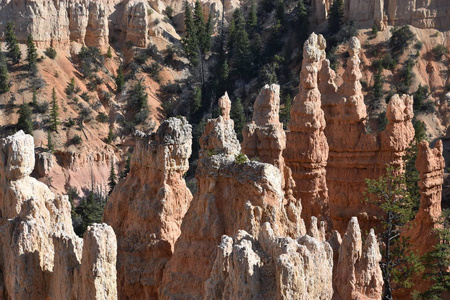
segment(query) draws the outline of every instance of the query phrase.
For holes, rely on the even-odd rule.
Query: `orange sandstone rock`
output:
[[[173,253],[175,244],[181,232],[179,228],[192,199],[192,195],[187,187],[183,177],[189,166],[188,160],[191,154],[192,136],[192,128],[187,122],[185,118],[170,118],[162,123],[156,132],[148,135],[142,134],[132,158],[130,172],[126,178],[116,186],[105,208],[104,221],[112,226],[117,235],[118,245],[118,262],[117,266],[119,298],[128,299],[147,299],[157,297],[157,292],[161,282],[163,269]]]
[[[328,143],[324,133],[325,125],[324,113],[321,107],[321,95],[318,86],[318,72],[325,55],[326,42],[322,35],[317,35],[313,33],[305,43],[303,52],[304,56],[301,73],[301,78],[299,94],[295,97],[291,112],[291,120],[287,134],[287,145],[284,155],[287,164],[292,171],[292,176],[296,184],[293,195],[301,200],[302,206],[302,217],[309,223],[311,216],[315,216],[321,220],[327,221],[329,227],[329,203],[325,169],[328,157]]]
[[[198,184],[198,190],[184,219],[181,228],[181,234],[175,246],[174,254],[165,269],[159,295],[160,299],[168,299],[179,298],[184,299],[201,298],[204,293],[204,284],[210,275],[216,255],[216,247],[220,243],[222,235],[235,236],[240,230],[244,230],[253,236],[258,236],[261,231],[262,224],[268,221],[277,235],[298,235],[301,229],[299,224],[289,221],[283,205],[282,177],[279,169],[272,165],[242,159],[238,163],[235,159],[240,152],[240,146],[234,131],[234,123],[232,119],[225,119],[224,114],[216,119],[208,120],[204,133],[200,140],[201,150],[196,176]]]

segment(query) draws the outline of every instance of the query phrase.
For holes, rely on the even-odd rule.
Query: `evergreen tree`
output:
[[[377,73],[375,73],[374,78],[374,84],[373,91],[375,100],[380,100],[383,95],[383,85],[384,79],[382,75],[382,69],[380,65],[377,70]]]
[[[255,0],[251,0],[251,2],[247,18],[246,23],[246,28],[248,32],[252,37],[253,35],[257,29],[258,23],[257,9],[256,7]]]
[[[198,114],[201,108],[202,104],[202,92],[200,87],[197,87],[194,92],[193,97],[191,103],[191,122],[198,123],[195,121],[199,118]]]
[[[213,23],[212,14],[210,14],[208,18],[207,22],[205,26],[205,31],[204,36],[202,40],[202,53],[204,54],[210,51],[212,43],[213,28],[214,24]]]
[[[280,111],[280,119],[282,123],[283,121],[283,123],[286,127],[290,120],[290,113],[292,105],[292,99],[290,95],[288,94],[286,97],[284,104],[284,106]]]
[[[32,98],[32,105],[35,109],[36,108],[38,104],[37,99],[37,93],[36,89],[33,89]]]
[[[282,26],[284,25],[286,20],[285,9],[284,1],[282,0],[278,0],[276,7],[276,11],[275,16],[277,21],[279,21]]]
[[[138,81],[129,92],[128,103],[130,110],[134,111],[135,115],[135,124],[138,124],[144,122],[148,116],[149,112],[148,101],[148,96],[145,91],[144,87],[140,81]]]
[[[59,117],[59,108],[57,102],[56,93],[55,88],[53,88],[52,93],[52,98],[50,116],[50,127],[51,131],[57,132],[58,130],[58,125],[60,124]]]
[[[52,141],[52,138],[51,131],[48,131],[47,134],[47,148],[48,152],[49,152],[53,153],[54,151],[54,145]]]
[[[194,26],[195,30],[194,31],[197,38],[198,43],[202,52],[204,52],[203,49],[203,45],[205,44],[206,32],[206,26],[204,21],[204,17],[201,5],[202,4],[198,1],[195,2],[193,21]]]
[[[19,117],[18,122],[16,126],[18,130],[22,130],[27,134],[33,135],[33,130],[32,113],[27,103],[23,103],[25,104],[22,104],[19,110]]]
[[[330,10],[328,22],[328,30],[330,34],[336,34],[341,28],[343,23],[344,13],[344,9],[343,0],[334,0],[330,8]]]
[[[119,67],[117,71],[117,75],[115,79],[116,83],[116,92],[118,93],[122,92],[125,84],[125,81],[123,72],[122,67]]]
[[[111,128],[110,126],[108,135],[107,139],[107,143],[110,144],[111,144],[114,138],[114,135],[112,127]]]
[[[112,58],[112,52],[111,47],[108,47],[107,54],[106,52],[106,57],[110,59]]]
[[[8,22],[5,27],[6,35],[5,33],[6,38],[6,42],[8,51],[8,55],[11,60],[13,65],[17,64],[20,61],[21,57],[21,53],[16,36],[14,30],[14,22]]]
[[[131,165],[131,154],[129,153],[127,153],[127,158],[126,158],[124,170],[120,173],[120,179],[122,179],[126,177],[129,174]]]
[[[381,238],[383,242],[382,260],[380,264],[383,275],[384,286],[383,299],[392,300],[392,291],[399,288],[410,288],[412,284],[411,280],[413,276],[421,271],[422,267],[416,254],[410,250],[411,244],[409,240],[400,236],[401,229],[414,217],[412,200],[406,188],[406,182],[404,174],[399,170],[389,166],[386,171],[386,175],[382,176],[378,179],[366,179],[365,201],[380,207],[384,214],[381,222],[384,230],[381,234]]]
[[[231,110],[230,113],[230,117],[233,119],[234,123],[234,127],[237,134],[238,139],[242,142],[242,131],[245,124],[245,120],[244,109],[240,98],[237,98],[236,100],[232,102]]]
[[[66,94],[68,95],[72,95],[74,93],[75,89],[75,79],[76,78],[72,77],[65,90]]]
[[[298,30],[301,43],[302,44],[308,38],[309,24],[308,15],[308,11],[304,3],[304,0],[299,0],[298,5],[298,20],[299,30]]]
[[[439,300],[444,299],[444,293],[448,293],[450,290],[450,268],[449,270],[450,262],[450,210],[444,210],[442,213],[440,222],[442,227],[434,229],[438,239],[438,243],[434,246],[432,250],[423,256],[423,263],[427,267],[423,275],[424,279],[432,280],[433,283],[429,290],[421,294],[422,299],[435,300]]]
[[[108,180],[108,185],[110,189],[109,190],[109,195],[111,194],[113,190],[117,183],[117,178],[115,170],[114,164],[115,163],[111,162],[111,166],[110,173]]]
[[[414,99],[413,105],[414,111],[419,111],[421,110],[424,103],[425,99],[427,99],[429,94],[429,90],[427,85],[423,86],[420,83],[418,87],[418,88],[414,94],[413,95],[413,101]]]
[[[230,29],[229,41],[230,51],[231,60],[233,68],[236,72],[236,74],[243,78],[247,78],[251,76],[251,72],[253,68],[253,61],[251,48],[249,38],[245,28],[245,20],[242,14],[240,9],[236,9],[233,15],[232,26],[234,23],[234,28]]]
[[[37,73],[37,59],[38,57],[36,48],[32,35],[28,35],[27,44],[27,56],[28,66],[30,71],[33,75]]]
[[[185,24],[186,34],[182,41],[184,51],[186,57],[190,62],[193,66],[197,66],[199,62],[199,56],[198,46],[197,31],[192,14],[191,8],[187,1],[185,3]]]
[[[0,48],[0,93],[3,93],[9,91],[10,87],[9,86],[9,75],[5,59],[3,53]]]

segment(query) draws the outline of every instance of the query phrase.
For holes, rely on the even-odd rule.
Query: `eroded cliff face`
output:
[[[201,150],[196,176],[198,184],[198,190],[183,221],[180,237],[175,245],[174,253],[165,270],[159,295],[161,299],[186,298],[200,299],[204,293],[204,284],[210,275],[216,254],[216,247],[220,242],[223,234],[234,236],[240,230],[244,230],[253,236],[259,236],[263,222],[269,222],[276,235],[298,235],[302,228],[300,223],[290,221],[283,206],[284,194],[282,187],[282,178],[280,170],[272,165],[247,160],[243,155],[239,155],[241,149],[234,130],[234,122],[229,117],[231,102],[226,94],[218,101],[223,115],[216,119],[208,120],[204,133],[200,140]]]
[[[151,299],[157,297],[157,291],[161,282],[163,269],[173,253],[175,243],[181,233],[180,228],[184,216],[192,199],[192,194],[186,186],[183,176],[189,168],[188,160],[191,154],[192,138],[192,127],[187,122],[185,118],[170,118],[162,123],[156,132],[147,135],[142,133],[132,158],[130,172],[126,178],[116,186],[105,208],[104,221],[110,225],[116,233],[118,241],[118,280],[119,298],[124,299]]]
[[[34,147],[33,138],[20,131],[14,135],[1,140],[0,174],[2,178],[0,228],[0,269],[3,276],[1,283],[2,299],[39,299],[50,297],[57,299],[75,299],[79,297],[94,299],[117,299],[115,270],[117,245],[115,235],[109,226],[96,224],[89,228],[82,239],[78,238],[73,231],[70,204],[67,197],[56,197],[46,185],[30,177],[34,164]],[[76,284],[83,285],[77,289]]]
[[[321,94],[318,87],[318,74],[321,63],[325,56],[326,42],[322,35],[317,35],[313,33],[305,43],[303,53],[303,60],[300,78],[299,94],[295,97],[291,111],[291,119],[287,136],[287,145],[284,155],[287,164],[292,171],[292,176],[296,184],[294,191],[294,197],[301,199],[302,207],[302,216],[305,221],[310,220],[312,215],[328,222],[328,226],[332,226],[330,220],[328,191],[326,181],[326,168],[329,149],[324,130],[326,125],[323,111],[321,107]]]
[[[414,0],[344,0],[344,15],[346,20],[364,24],[369,27],[375,25],[381,30],[387,29],[387,25],[398,26],[409,24],[419,28],[433,28],[446,30],[450,28],[449,13],[450,4],[445,0],[416,1]],[[329,11],[332,1],[326,0],[313,0],[312,5],[314,14],[313,19],[318,25],[327,19],[329,15]]]
[[[377,178],[385,173],[386,165],[391,165],[402,168],[403,164],[402,158],[414,135],[414,129],[412,124],[413,112],[412,106],[413,102],[412,96],[404,95],[394,95],[388,105],[386,114],[389,123],[384,131],[374,134],[367,132],[366,127],[367,114],[360,82],[361,77],[359,53],[361,45],[356,38],[352,38],[349,44],[350,57],[348,59],[342,85],[338,87],[335,82],[335,73],[330,69],[328,61],[324,60],[321,64],[319,89],[323,95],[322,107],[325,115],[326,123],[325,134],[330,148],[329,157],[326,169],[327,173],[326,180],[329,193],[330,213],[334,229],[343,233],[349,220],[353,216],[357,216],[364,231],[377,226],[376,216],[379,211],[376,207],[362,202],[365,185],[364,178]]]

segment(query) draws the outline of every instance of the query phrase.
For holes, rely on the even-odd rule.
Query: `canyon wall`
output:
[[[167,262],[172,256],[175,243],[181,233],[180,228],[184,216],[189,207],[192,197],[183,177],[189,167],[188,160],[191,154],[192,138],[192,127],[187,122],[185,118],[170,118],[162,123],[156,132],[147,135],[142,133],[137,137],[138,142],[132,157],[130,172],[127,177],[118,184],[110,196],[104,212],[104,221],[112,227],[117,235],[118,245],[118,282],[119,298],[124,299],[152,299],[157,297],[157,291],[162,279],[162,272]]]
[[[370,28],[375,25],[382,31],[389,25],[393,26],[410,25],[420,28],[432,28],[444,30],[450,29],[450,3],[445,0],[430,0],[426,1],[412,0],[344,0],[344,15],[347,20],[359,23]],[[332,1],[326,0],[312,0],[313,21],[318,25],[328,18],[329,14],[329,9]]]
[[[116,274],[116,259],[117,247],[116,238],[112,228],[104,224],[95,224],[89,227],[82,239],[75,235],[72,225],[70,204],[67,197],[55,196],[48,187],[30,176],[35,164],[35,159],[33,138],[20,131],[14,135],[0,141],[0,174],[2,183],[0,189],[0,273],[2,277],[0,283],[1,299],[41,299],[49,297],[55,299],[75,299],[79,297],[87,299],[117,299]]]

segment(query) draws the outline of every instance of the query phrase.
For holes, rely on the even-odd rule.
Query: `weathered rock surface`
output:
[[[140,138],[132,158],[130,172],[126,178],[116,186],[105,208],[104,221],[112,226],[117,235],[118,245],[118,279],[119,299],[148,299],[157,297],[157,291],[162,278],[162,272],[167,262],[172,256],[175,243],[181,233],[180,229],[181,223],[192,199],[192,194],[186,186],[183,176],[189,167],[188,160],[191,154],[192,138],[192,128],[185,119],[171,118],[162,123],[157,131],[148,135],[143,134]]]
[[[333,275],[335,291],[334,299],[350,300],[355,299],[371,299],[375,300],[381,298],[383,290],[383,281],[382,272],[379,264],[381,260],[381,256],[378,243],[373,229],[371,229],[363,248],[363,243],[360,229],[357,218],[353,217],[350,221],[346,232],[339,247],[339,256],[337,266]]]
[[[307,235],[296,239],[279,237],[274,232],[269,224],[264,223],[257,239],[245,232],[240,230],[234,238],[224,235],[217,249],[217,254],[211,274],[205,285],[205,292],[204,299],[331,299],[333,294],[332,283],[333,253],[329,244]]]
[[[46,185],[30,177],[34,164],[34,147],[33,138],[20,131],[14,135],[1,140],[0,174],[2,178],[0,204],[1,211],[0,222],[0,272],[2,276],[0,284],[0,299],[41,299],[49,297],[56,299],[74,299],[79,296],[88,299],[115,299],[116,280],[114,271],[116,247],[115,236],[110,227],[102,224],[102,231],[98,233],[96,227],[86,234],[83,248],[83,240],[75,235],[72,225],[70,204],[67,197],[56,197]],[[96,290],[91,289],[82,294],[74,289],[74,282],[82,281],[87,286],[92,283]],[[89,234],[103,237],[96,245],[89,240]],[[102,233],[108,231],[107,236]]]
[[[283,124],[279,120],[280,98],[280,85],[272,84],[274,85],[266,85],[261,91],[254,104],[254,110],[252,123],[246,125],[243,130],[243,135],[242,150],[249,158],[255,158],[264,163],[268,163],[277,167],[280,171],[283,177],[282,185],[285,193],[285,199],[284,204],[289,216],[295,217],[294,210],[301,210],[301,203],[294,198],[293,194],[293,190],[295,183],[293,179],[291,170],[286,166],[283,155],[283,152],[286,147],[286,134],[283,128]]]
[[[321,95],[318,86],[318,72],[325,55],[326,42],[322,35],[317,35],[313,33],[305,43],[303,54],[304,55],[300,79],[299,94],[295,97],[291,111],[291,120],[289,124],[290,130],[287,134],[287,145],[284,155],[287,165],[292,171],[292,176],[296,184],[294,191],[294,198],[301,199],[302,207],[302,218],[309,221],[313,215],[322,220],[328,221],[330,227],[328,191],[326,181],[326,168],[329,148],[324,132],[325,124],[324,112],[321,108]]]
[[[343,78],[343,84],[338,88],[334,82],[335,74],[329,67],[329,62],[323,60],[319,77],[320,81],[319,88],[325,97],[322,106],[327,124],[325,131],[330,151],[327,166],[327,185],[329,193],[330,211],[333,227],[342,234],[352,216],[357,216],[363,229],[376,228],[378,222],[376,216],[379,211],[376,207],[361,202],[365,185],[364,178],[377,178],[383,174],[388,164],[398,168],[403,166],[402,158],[414,135],[414,129],[411,121],[413,116],[412,103],[412,97],[406,95],[400,96],[394,95],[388,105],[386,114],[389,122],[385,131],[375,134],[367,133],[366,128],[366,122],[367,114],[360,82],[361,77],[359,53],[360,49],[360,43],[356,38],[352,38],[349,44],[350,55]]]
[[[263,222],[268,222],[277,235],[298,236],[301,229],[298,223],[290,222],[284,209],[283,200],[282,178],[279,169],[272,165],[258,162],[246,161],[241,154],[240,161],[236,161],[236,157],[240,152],[240,146],[234,131],[234,123],[232,119],[225,119],[226,115],[225,104],[221,104],[223,115],[216,119],[208,120],[204,133],[200,140],[201,150],[196,176],[198,184],[198,190],[184,219],[181,228],[181,234],[175,245],[174,254],[165,269],[159,296],[163,299],[179,298],[184,299],[201,298],[204,293],[204,283],[209,278],[216,255],[216,247],[220,242],[223,234],[233,236],[240,230],[244,230],[253,236],[258,236]]]

